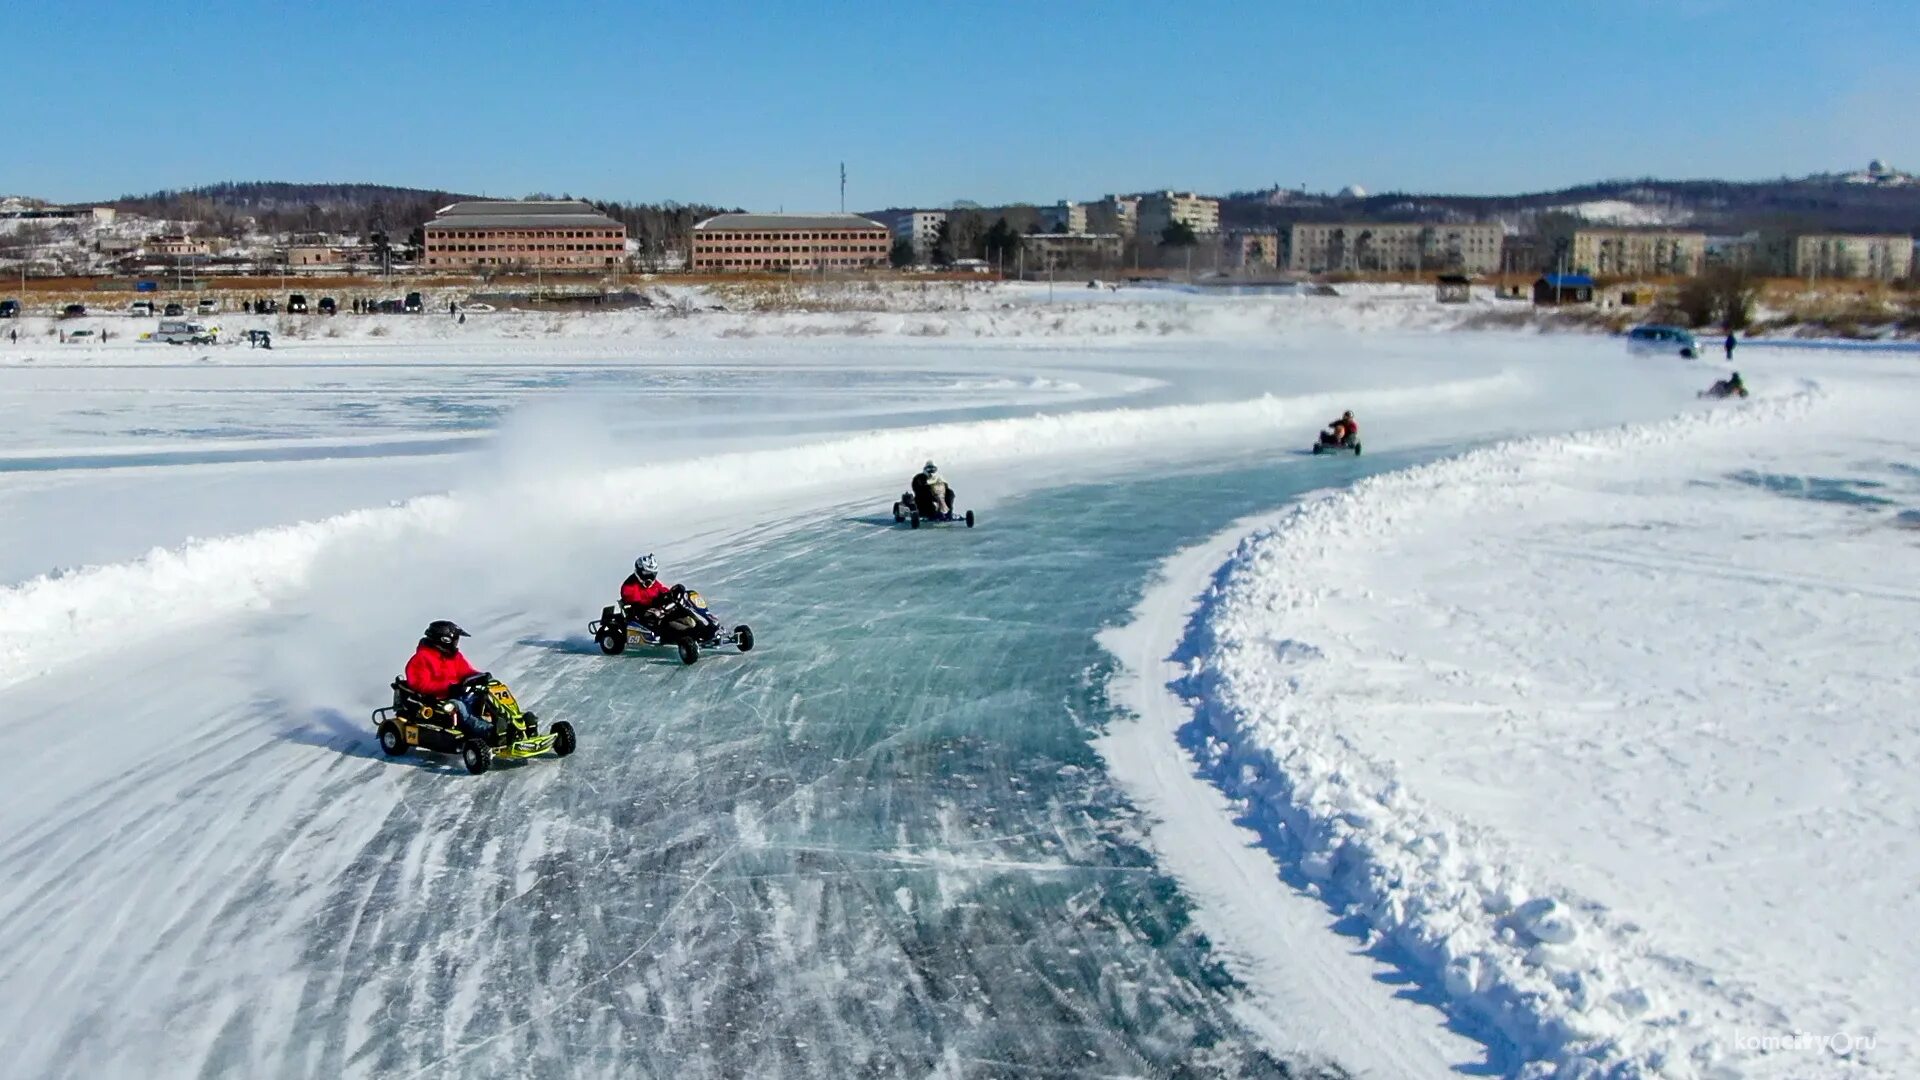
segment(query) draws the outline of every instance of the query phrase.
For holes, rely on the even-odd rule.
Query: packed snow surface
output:
[[[1919,407],[1904,360],[1797,363],[1778,357],[1759,397],[1666,422],[1509,443],[1366,481],[1303,505],[1247,538],[1219,570],[1176,654],[1186,666],[1173,684],[1192,706],[1185,744],[1298,887],[1356,920],[1360,934],[1441,995],[1461,1025],[1513,1046],[1529,1075],[1803,1076],[1914,1075],[1920,935],[1909,923],[1920,866],[1912,839],[1920,818],[1910,774],[1920,748],[1908,707],[1919,687],[1905,648],[1920,623],[1920,557],[1912,524],[1920,494],[1910,422]]]
[[[1420,289],[1361,289],[1335,300],[1022,287],[903,298],[883,310],[671,311],[316,323],[272,350],[51,343],[33,319],[0,368],[0,694],[23,739],[0,760],[0,1043],[26,1076],[1000,1075],[1068,1067],[1090,1075],[1397,1076],[1597,1069],[1613,1075],[1909,1075],[1912,824],[1899,770],[1915,756],[1891,718],[1913,689],[1894,645],[1910,631],[1913,485],[1899,358],[1775,351],[1748,372],[1756,399],[1709,409],[1691,396],[1718,371],[1625,352],[1607,338],[1431,332],[1459,320]],[[577,755],[471,779],[422,758],[382,759],[365,720],[426,620],[453,615],[476,634],[470,652],[543,714],[579,724]],[[751,657],[600,657],[583,628],[643,549],[760,633]],[[937,458],[982,529],[896,532],[884,508],[923,459]],[[1331,415],[1359,412],[1367,454],[1313,458],[1303,448]],[[1782,1048],[1796,1032],[1877,1037],[1845,1057]]]

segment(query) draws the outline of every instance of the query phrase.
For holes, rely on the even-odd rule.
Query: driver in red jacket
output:
[[[637,618],[650,623],[658,618],[660,606],[671,590],[658,580],[656,557],[648,553],[635,561],[633,573],[626,578],[621,587],[620,594],[623,609],[630,618]]]
[[[428,626],[404,671],[404,680],[409,687],[428,697],[451,702],[461,727],[483,735],[489,730],[477,698],[485,692],[483,684],[471,686],[463,692],[462,683],[485,674],[475,669],[459,650],[457,640],[470,634],[449,620],[437,620]]]

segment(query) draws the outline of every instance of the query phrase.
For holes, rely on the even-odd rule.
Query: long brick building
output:
[[[845,270],[887,265],[893,235],[886,226],[854,214],[721,214],[696,224],[692,232],[691,269],[704,272]]]
[[[561,271],[607,271],[625,266],[626,227],[581,201],[474,201],[453,204],[441,210],[424,228],[424,266],[430,271],[458,271],[508,269],[539,269]]]

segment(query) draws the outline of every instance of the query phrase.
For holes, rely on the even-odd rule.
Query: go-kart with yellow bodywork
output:
[[[469,773],[485,773],[495,760],[518,760],[546,755],[566,757],[576,749],[574,728],[566,721],[554,721],[546,734],[539,734],[536,714],[524,711],[507,686],[482,672],[456,687],[456,694],[474,705],[491,728],[485,735],[462,728],[452,702],[422,694],[398,678],[392,683],[393,705],[371,713],[384,754],[400,757],[414,750],[460,756]]]

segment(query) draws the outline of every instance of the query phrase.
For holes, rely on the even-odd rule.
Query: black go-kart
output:
[[[922,514],[912,492],[906,492],[891,506],[895,524],[906,523],[916,530],[924,523],[933,524],[951,524],[964,523],[967,528],[975,527],[975,513],[970,510],[961,515],[950,512],[943,514]]]
[[[1332,439],[1324,431],[1310,450],[1314,455],[1349,452],[1356,456],[1362,454],[1362,444],[1358,438]]]
[[[755,643],[752,628],[743,624],[727,629],[712,615],[699,592],[677,585],[671,589],[655,620],[627,616],[623,605],[617,604],[604,607],[601,618],[587,625],[604,654],[619,655],[630,646],[673,646],[684,664],[691,665],[698,660],[702,649],[713,649],[732,646],[742,653],[751,652]]]
[[[478,697],[491,733],[485,736],[460,728],[452,702],[424,695],[398,678],[392,684],[393,706],[374,710],[371,716],[384,754],[401,757],[414,750],[460,756],[469,774],[485,773],[496,760],[518,760],[546,755],[568,757],[576,747],[575,729],[566,721],[555,721],[545,735],[538,732],[536,714],[523,711],[507,686],[482,673],[461,684],[457,691],[467,695],[477,687],[485,691]]]

